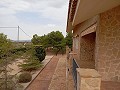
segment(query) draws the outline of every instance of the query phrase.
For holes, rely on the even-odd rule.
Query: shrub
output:
[[[14,54],[14,53],[21,52],[26,52],[27,48],[23,47],[18,47],[20,48],[14,48],[13,50],[9,51]]]
[[[21,70],[28,71],[36,70],[42,66],[40,62],[37,60],[27,60],[25,64],[18,65],[23,69]]]
[[[0,83],[0,90],[23,90],[23,86],[22,85],[18,83],[18,80],[17,75],[8,75],[8,73],[5,77],[4,75],[6,74],[2,74],[1,76]],[[4,78],[7,77],[7,79]]]
[[[36,53],[34,53],[36,57],[37,57],[40,62],[42,62],[45,58],[46,54],[45,50],[42,46],[36,45],[34,46],[35,52]]]
[[[19,77],[19,83],[26,83],[31,81],[32,77],[32,75],[30,73],[26,72],[22,73],[21,73]]]

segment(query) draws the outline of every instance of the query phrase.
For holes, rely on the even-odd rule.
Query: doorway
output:
[[[95,46],[96,32],[92,32],[92,33],[82,36],[80,42],[81,42],[80,47],[80,67],[83,68],[88,68],[95,69]]]

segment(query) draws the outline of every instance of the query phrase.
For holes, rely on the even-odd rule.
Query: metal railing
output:
[[[76,62],[74,58],[73,60],[73,64],[72,71],[74,82],[74,83],[76,90],[77,90],[77,72],[76,68],[80,68],[79,67]]]

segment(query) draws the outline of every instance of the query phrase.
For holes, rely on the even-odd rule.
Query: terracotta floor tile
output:
[[[28,87],[26,90],[48,90],[49,85],[51,81],[53,75],[55,71],[55,69],[59,60],[60,56],[58,55],[59,56],[54,56],[51,60],[42,71],[33,81]]]

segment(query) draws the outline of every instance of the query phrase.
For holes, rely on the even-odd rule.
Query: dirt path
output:
[[[49,86],[53,75],[58,62],[60,57],[60,55],[56,56],[54,56],[50,62],[48,64],[36,78],[28,87],[26,90],[48,90],[48,88]]]

